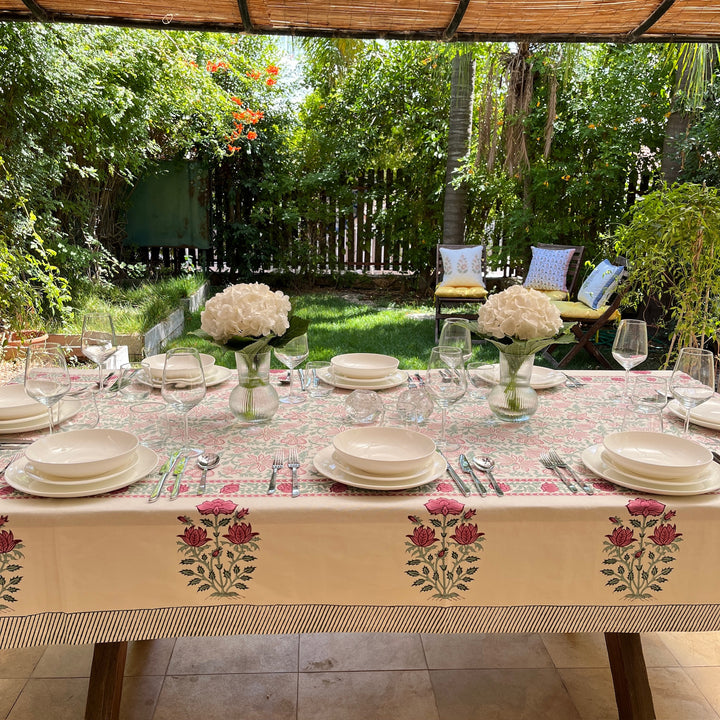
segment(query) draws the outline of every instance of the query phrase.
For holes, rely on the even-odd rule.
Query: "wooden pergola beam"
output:
[[[29,9],[35,19],[42,22],[51,22],[53,18],[51,13],[50,13],[43,8],[34,0],[22,0],[23,4]]]
[[[254,33],[255,31],[254,25],[251,17],[247,3],[247,0],[237,0],[237,2],[242,21],[243,27],[243,31],[247,33]]]
[[[643,35],[672,7],[676,0],[662,0],[653,13],[642,23],[628,33],[627,38],[624,42],[634,42]]]
[[[457,30],[464,16],[470,1],[471,0],[459,0],[454,16],[442,35],[442,40],[447,41],[451,41]]]

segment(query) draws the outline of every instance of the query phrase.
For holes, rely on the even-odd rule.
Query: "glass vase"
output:
[[[535,354],[521,355],[505,353],[501,351],[499,357],[499,382],[492,389],[488,395],[488,403],[491,410],[498,418],[506,422],[525,422],[536,412],[538,405],[538,397],[536,391],[530,386],[530,382]]]
[[[240,351],[235,352],[236,364],[238,375],[238,386],[233,389],[230,395],[229,404],[230,410],[234,417],[243,424],[260,424],[269,422],[274,416],[278,408],[279,401],[277,392],[274,387],[270,384],[269,377],[271,353],[269,349],[264,349],[251,357]]]

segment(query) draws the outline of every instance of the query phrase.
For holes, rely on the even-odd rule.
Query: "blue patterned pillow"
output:
[[[590,308],[595,309],[606,304],[610,296],[615,290],[620,281],[624,268],[621,266],[615,266],[608,260],[603,260],[592,272],[585,281],[578,292],[578,300],[589,306]]]
[[[567,293],[567,273],[572,257],[575,252],[575,248],[565,249],[559,249],[539,248],[532,246],[532,257],[527,276],[524,282],[524,286],[538,290],[560,291]]]

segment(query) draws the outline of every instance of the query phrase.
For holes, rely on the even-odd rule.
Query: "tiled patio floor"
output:
[[[189,638],[132,643],[129,650],[121,716],[124,720],[229,720],[500,720],[608,720],[617,718],[603,635],[322,635]],[[92,653],[92,646],[53,646],[44,648],[0,651],[0,718],[11,720],[82,720]],[[642,636],[658,720],[720,720],[720,633],[666,633]]]

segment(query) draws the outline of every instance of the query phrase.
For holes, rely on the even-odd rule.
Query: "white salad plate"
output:
[[[101,494],[126,487],[150,474],[158,464],[158,456],[150,449],[144,446],[139,446],[137,451],[138,459],[136,464],[117,477],[109,479],[95,479],[95,482],[79,485],[75,482],[47,482],[36,480],[28,476],[25,471],[26,459],[21,459],[9,466],[5,473],[5,480],[11,487],[22,492],[39,497],[60,498],[73,498],[84,497]]]
[[[619,486],[638,491],[655,494],[679,496],[686,495],[699,495],[720,489],[720,464],[713,462],[706,472],[698,477],[688,480],[678,480],[674,482],[667,480],[654,480],[627,474],[606,460],[603,455],[604,449],[600,443],[587,448],[581,454],[582,461],[591,472]]]
[[[563,373],[552,369],[533,365],[530,385],[534,390],[547,389],[563,384],[566,379]],[[497,384],[499,376],[499,368],[497,364],[490,364],[475,370],[478,376],[490,384]]]
[[[23,420],[9,421],[0,421],[0,435],[14,434],[34,431],[44,429],[48,427],[48,415],[46,410],[40,415],[31,417]],[[62,423],[75,415],[81,408],[81,400],[72,398],[60,401],[54,410],[54,420],[56,424]]]
[[[41,412],[45,412],[44,406],[40,403],[27,395],[23,384],[9,384],[4,386],[0,387],[0,420],[5,421],[16,421],[38,416]]]
[[[445,460],[437,453],[433,456],[430,467],[424,472],[412,479],[404,480],[378,478],[374,480],[361,478],[342,469],[334,460],[334,447],[329,445],[314,456],[313,462],[318,472],[329,479],[354,487],[372,490],[389,491],[411,489],[425,485],[435,480],[445,472],[446,466]]]
[[[690,422],[699,426],[715,430],[720,430],[720,397],[714,397],[690,410]],[[670,412],[683,420],[685,419],[685,410],[676,399],[667,404]]]
[[[205,370],[205,381],[206,387],[212,387],[220,384],[228,380],[236,371],[230,368],[227,368],[223,366],[213,366]],[[162,386],[162,379],[156,379],[153,375],[152,383],[152,387],[159,390]]]
[[[397,370],[399,361],[396,357],[374,353],[348,353],[335,356],[331,358],[331,365],[335,372],[347,378],[354,379],[381,379],[390,375]]]
[[[141,363],[149,369],[152,379],[161,383],[165,365],[166,353],[146,357]],[[174,358],[174,365],[170,368],[171,377],[182,378],[189,373],[188,371],[194,372],[197,365],[189,361],[185,362],[185,358],[182,356]],[[199,353],[200,360],[206,375],[215,364],[215,358],[211,355],[203,353]]]
[[[322,368],[317,371],[318,375],[323,381],[340,389],[348,389],[353,390],[357,389],[380,390],[393,388],[403,383],[407,380],[407,372],[403,370],[398,370],[384,378],[369,381],[350,378],[338,378],[334,377],[332,370],[328,368]]]
[[[70,478],[52,475],[43,472],[34,467],[32,463],[28,461],[24,467],[25,474],[32,480],[55,485],[59,483],[63,485],[81,485],[102,482],[108,482],[125,474],[138,464],[139,460],[139,456],[136,452],[130,459],[128,463],[124,465],[120,468],[102,475],[93,475],[86,477],[74,478]]]

